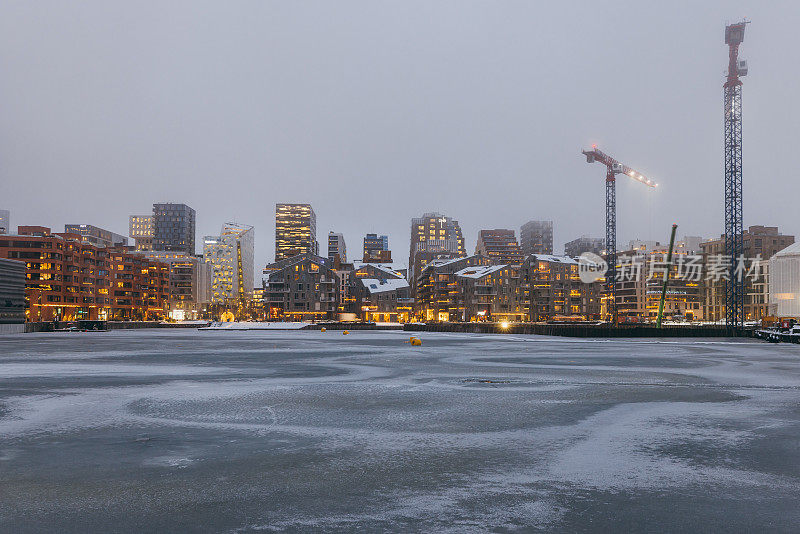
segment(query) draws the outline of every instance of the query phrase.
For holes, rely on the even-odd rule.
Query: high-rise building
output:
[[[346,246],[344,237],[342,233],[336,233],[331,231],[328,235],[328,252],[327,256],[330,261],[334,262],[337,255],[341,263],[347,263]]]
[[[195,210],[185,204],[162,203],[153,205],[153,229],[152,250],[158,251],[183,252],[190,255],[195,255],[195,237],[196,217]]]
[[[208,279],[210,278],[209,267],[204,261],[202,257],[181,252],[161,251],[146,251],[141,254],[148,259],[160,262],[168,265],[168,290],[169,298],[168,302],[169,316],[176,320],[191,320],[200,318],[203,304],[208,302]]]
[[[308,254],[319,255],[319,245],[316,239],[316,216],[311,204],[294,204],[278,203],[276,207],[275,254],[275,262],[300,254]]]
[[[456,220],[438,213],[432,212],[423,214],[421,218],[413,218],[411,222],[411,232],[409,262],[409,279],[414,287],[416,277],[424,266],[420,264],[424,258],[427,262],[438,254],[448,257],[467,257],[466,249],[461,228]]]
[[[363,261],[369,263],[392,263],[391,251],[388,246],[388,236],[384,235],[379,236],[373,233],[365,236],[363,240]]]
[[[493,230],[480,230],[478,238],[475,253],[481,255],[488,257],[496,264],[520,265],[523,260],[523,255],[513,230],[503,229],[495,229]]]
[[[251,297],[254,284],[254,230],[252,226],[233,223],[226,223],[222,228],[219,236],[205,236],[204,241],[204,259],[211,267],[211,302],[215,304],[233,301],[242,302]]]
[[[600,256],[604,252],[605,246],[605,240],[602,238],[592,238],[585,236],[581,236],[581,237],[566,243],[565,246],[565,255],[574,258],[580,256],[581,254],[589,252]]]
[[[154,217],[151,215],[131,215],[129,218],[129,236],[134,239],[136,251],[152,250],[153,230],[153,225]]]
[[[537,221],[533,220],[522,225],[520,232],[520,245],[524,255],[539,254],[544,254],[553,255],[553,221]]]
[[[10,211],[8,210],[0,210],[0,234],[11,234]]]
[[[124,246],[128,246],[128,239],[121,235],[92,225],[80,224],[67,224],[65,227],[65,233],[71,233],[81,235],[84,242],[92,244],[96,246],[109,247],[120,245]]]
[[[388,236],[384,235],[379,236],[373,232],[365,236],[363,240],[363,248],[364,256],[367,256],[369,252],[376,251],[382,251],[389,250],[388,241]]]

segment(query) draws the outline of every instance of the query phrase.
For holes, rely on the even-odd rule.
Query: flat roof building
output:
[[[161,203],[153,205],[153,227],[152,250],[159,251],[184,252],[190,255],[195,255],[195,239],[196,217],[195,210],[185,204]]]
[[[297,255],[306,254],[319,255],[319,246],[316,236],[316,216],[311,204],[300,204],[278,203],[276,207],[275,246],[275,263]]]
[[[521,227],[520,234],[520,244],[523,254],[526,256],[533,254],[544,254],[553,255],[553,221],[540,221],[534,220],[526,223]]]
[[[64,232],[81,235],[84,241],[96,246],[109,247],[121,245],[122,246],[127,246],[129,240],[124,236],[92,225],[82,224],[66,224]]]

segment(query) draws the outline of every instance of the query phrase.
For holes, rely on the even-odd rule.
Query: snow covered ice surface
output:
[[[422,333],[423,346],[410,346],[404,332],[234,331],[164,330],[0,335],[0,532],[236,532],[289,531],[581,532],[798,531],[800,520],[800,353],[794,345],[725,340],[585,340],[531,336]]]

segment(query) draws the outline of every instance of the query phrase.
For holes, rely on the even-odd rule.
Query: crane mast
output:
[[[743,252],[742,170],[742,84],[740,77],[747,75],[747,63],[738,59],[738,48],[743,40],[746,20],[725,27],[725,41],[729,48],[729,61],[727,77],[724,86],[724,122],[725,204],[725,254],[729,261],[729,275],[725,283],[726,307],[726,327],[731,330],[737,330],[743,326],[744,316],[744,277],[737,274],[736,269],[738,260]]]
[[[639,172],[597,149],[595,144],[590,151],[581,151],[586,157],[588,163],[598,162],[606,166],[606,227],[605,231],[606,249],[608,268],[605,277],[607,300],[607,314],[610,315],[614,324],[618,322],[616,298],[617,258],[616,237],[616,174],[623,174],[650,187],[655,188],[658,184],[647,178]]]

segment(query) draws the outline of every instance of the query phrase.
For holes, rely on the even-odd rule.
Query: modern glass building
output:
[[[223,227],[219,236],[205,236],[204,241],[204,259],[211,268],[211,302],[215,304],[236,301],[243,301],[252,297],[254,285],[254,227],[236,223],[226,223]]]
[[[156,251],[163,251],[184,252],[191,255],[195,254],[195,230],[196,222],[195,210],[184,204],[163,203],[153,205],[153,228],[152,249]]]
[[[297,255],[310,253],[314,255],[319,255],[319,245],[316,239],[316,215],[310,204],[284,204],[278,203],[276,207],[275,252],[275,262]]]

